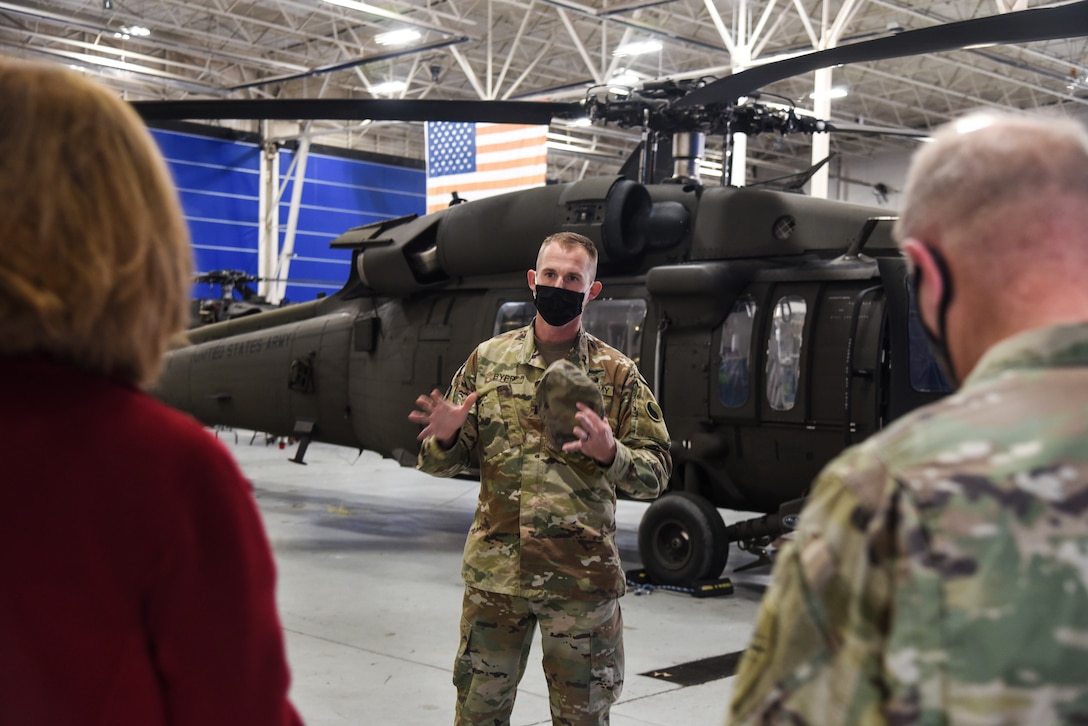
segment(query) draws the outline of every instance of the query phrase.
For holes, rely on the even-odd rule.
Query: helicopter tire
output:
[[[652,503],[643,516],[638,529],[638,546],[643,565],[653,582],[664,585],[687,586],[697,580],[718,578],[726,564],[729,550],[725,524],[715,507],[704,497],[687,492],[673,492]]]

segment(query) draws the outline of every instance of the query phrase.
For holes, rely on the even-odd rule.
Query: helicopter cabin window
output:
[[[646,300],[639,299],[619,299],[597,300],[586,306],[582,320],[584,328],[591,334],[624,353],[638,365],[640,358],[642,335],[647,309]],[[530,302],[507,302],[501,305],[497,314],[494,329],[494,335],[528,325],[536,314],[534,303]]]
[[[624,353],[638,365],[640,361],[642,338],[647,309],[646,300],[640,299],[620,299],[598,300],[586,307],[583,316],[583,325],[588,332]]]
[[[916,305],[913,280],[908,277],[907,284],[908,299],[909,375],[912,388],[916,391],[924,393],[947,393],[953,390],[932,352]]]
[[[774,309],[768,344],[766,368],[766,395],[772,409],[780,411],[792,410],[796,402],[801,364],[801,351],[807,307],[805,300],[799,296],[786,296],[779,299]]]
[[[735,302],[733,308],[722,327],[718,381],[718,390],[720,402],[728,408],[738,408],[743,406],[748,399],[750,380],[750,346],[756,309],[755,299],[750,295],[744,295]]]

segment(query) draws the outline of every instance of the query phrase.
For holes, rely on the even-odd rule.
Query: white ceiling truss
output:
[[[0,54],[61,62],[85,69],[131,100],[207,98],[373,98],[377,84],[398,80],[406,85],[395,97],[413,99],[575,100],[624,69],[642,79],[718,77],[768,59],[875,38],[899,31],[1064,3],[1029,0],[955,0],[921,3],[902,0],[373,0],[36,0],[21,2],[0,1]],[[975,108],[1056,109],[1068,115],[1088,119],[1088,39],[1083,37],[1013,46],[994,46],[841,67],[830,71],[830,85],[846,89],[847,97],[812,102],[813,73],[769,85],[763,99],[789,101],[831,120],[923,131]],[[580,128],[554,122],[548,176],[561,181],[615,172],[638,141],[638,129]],[[315,121],[310,128],[315,142],[422,159],[422,124],[365,121],[354,123]],[[804,170],[814,157],[811,137],[765,135],[747,140],[750,174],[763,178]],[[918,143],[907,138],[834,134],[827,145],[842,158],[873,157]],[[404,48],[378,45],[376,35],[403,28],[414,28],[421,36]],[[615,51],[630,42],[658,40],[661,50],[635,56],[618,56]],[[266,129],[280,139],[300,135],[302,124],[279,122]],[[225,126],[258,132],[257,122],[222,122]],[[721,150],[721,138],[708,142],[708,158]]]

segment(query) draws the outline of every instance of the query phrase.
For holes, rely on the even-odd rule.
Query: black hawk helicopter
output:
[[[673,438],[674,473],[666,494],[647,508],[638,533],[640,555],[652,579],[668,585],[718,577],[724,568],[731,541],[757,553],[794,525],[809,483],[829,459],[904,413],[949,390],[935,370],[913,310],[907,266],[890,237],[891,220],[881,210],[765,189],[702,186],[695,167],[707,134],[836,131],[831,124],[763,106],[750,100],[767,83],[819,68],[993,43],[1015,43],[1088,35],[1088,1],[921,29],[800,56],[715,80],[650,83],[623,99],[590,94],[580,103],[305,100],[163,101],[134,104],[145,119],[246,118],[268,119],[351,118],[547,123],[554,117],[579,118],[643,128],[639,172],[528,190],[461,204],[424,216],[409,216],[347,230],[332,245],[352,250],[351,274],[341,290],[325,298],[191,331],[190,345],[170,353],[156,395],[205,422],[300,438],[294,461],[301,462],[311,440],[373,450],[411,467],[416,461],[418,427],[406,419],[418,394],[444,386],[479,341],[530,320],[535,312],[524,277],[544,236],[564,229],[588,235],[599,247],[603,296],[586,308],[585,328],[633,357],[656,392]],[[726,526],[716,508],[758,512],[764,516]],[[667,164],[671,144],[671,178],[659,184],[654,171]]]

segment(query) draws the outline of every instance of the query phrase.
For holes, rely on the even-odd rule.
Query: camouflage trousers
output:
[[[622,620],[619,601],[531,600],[466,587],[461,624],[461,642],[454,668],[453,682],[457,689],[456,726],[508,726],[517,688],[525,669],[535,626],[539,626],[553,724],[557,726],[608,726],[610,708],[622,692],[624,661],[622,641]]]

